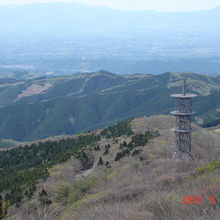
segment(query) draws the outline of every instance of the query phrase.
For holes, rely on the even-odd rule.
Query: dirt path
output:
[[[82,177],[85,177],[89,175],[94,171],[94,167],[90,168],[92,169],[89,169],[82,171],[76,175],[75,176],[75,180],[77,180]]]

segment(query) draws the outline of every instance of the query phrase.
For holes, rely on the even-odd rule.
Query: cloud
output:
[[[89,5],[96,5],[105,6],[116,9],[123,10],[145,10],[168,11],[190,11],[207,10],[212,9],[220,5],[220,0],[1,0],[0,5],[9,4],[21,4],[40,3],[61,2],[65,3],[74,2],[81,3]]]

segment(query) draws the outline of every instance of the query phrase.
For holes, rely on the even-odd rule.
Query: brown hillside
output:
[[[125,135],[115,138],[103,138],[96,144],[100,146],[100,151],[94,150],[94,146],[88,146],[86,153],[89,159],[93,164],[92,168],[85,170],[78,159],[72,158],[64,164],[59,164],[49,169],[50,177],[44,182],[38,185],[38,193],[44,188],[53,203],[40,208],[38,194],[37,192],[34,199],[28,201],[24,201],[20,208],[13,208],[10,219],[25,219],[30,219],[89,220],[108,220],[112,219],[117,220],[176,219],[220,219],[220,177],[220,162],[211,165],[207,164],[214,160],[218,160],[220,156],[220,138],[214,131],[210,131],[197,127],[197,131],[193,135],[192,151],[196,159],[195,163],[171,161],[174,145],[174,134],[169,130],[174,124],[174,118],[169,116],[159,115],[161,116],[143,117],[132,120],[130,124],[134,134],[129,136]],[[117,153],[123,151],[119,148],[124,142],[129,143],[136,134],[143,134],[147,131],[155,132],[157,129],[160,134],[151,138],[146,145],[137,147],[128,155],[122,158],[118,161],[115,161]],[[202,204],[182,204],[183,196],[202,196]],[[215,204],[210,204],[210,196],[215,196],[216,200]],[[104,164],[97,166],[101,156]],[[107,144],[110,144],[109,152],[105,154]],[[131,156],[135,150],[140,150],[139,154]],[[206,166],[206,168],[195,169]],[[105,164],[108,160],[109,164]]]

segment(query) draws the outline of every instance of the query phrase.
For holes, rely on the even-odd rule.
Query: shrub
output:
[[[100,149],[99,145],[98,145],[94,147],[95,152],[96,151],[100,151]]]
[[[76,189],[76,190],[71,191],[69,196],[68,203],[74,203],[83,198],[84,194],[80,189]]]
[[[140,161],[143,161],[145,159],[141,156],[139,157]]]
[[[107,169],[108,168],[111,168],[109,161],[106,161],[105,165]]]
[[[125,141],[122,143],[121,143],[119,148],[122,149],[123,147],[127,147],[127,142]]]
[[[115,161],[119,161],[123,156],[121,152],[118,152],[115,158]]]
[[[53,202],[48,198],[47,191],[46,193],[45,189],[41,189],[43,190],[40,192],[39,191],[38,199],[40,203],[40,205],[44,206],[47,205],[51,204]]]
[[[54,201],[58,203],[64,202],[64,204],[69,196],[70,190],[70,189],[68,185],[64,183],[63,184],[59,186],[55,193]]]
[[[200,167],[196,168],[196,169],[192,176],[196,177],[197,176],[210,172],[212,172],[217,169],[220,168],[220,160],[216,160],[214,161],[213,161],[207,164],[203,167]]]
[[[0,220],[6,217],[7,215],[9,206],[9,202],[6,202],[4,205],[1,199],[0,200]]]
[[[93,178],[82,179],[78,180],[75,184],[73,189],[70,192],[68,200],[68,203],[73,203],[78,201],[79,200],[83,198],[86,193],[90,188],[97,180],[95,177],[91,177]]]
[[[122,158],[126,156],[129,156],[130,154],[130,150],[128,149],[123,150],[122,152],[118,152],[115,158],[115,161],[118,161]]]
[[[135,156],[141,153],[141,150],[135,150],[132,152],[132,156]]]

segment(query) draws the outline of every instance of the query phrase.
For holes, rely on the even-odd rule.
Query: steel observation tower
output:
[[[198,95],[192,94],[187,94],[186,91],[186,78],[184,78],[183,81],[183,85],[182,94],[174,94],[170,96],[174,98],[175,98],[175,110],[170,113],[176,117],[176,127],[171,129],[175,134],[175,149],[174,153],[172,157],[172,160],[185,160],[187,161],[194,160],[194,158],[191,153],[191,133],[195,131],[196,130],[191,127],[191,117],[197,112],[193,112],[191,108],[192,106],[191,99],[197,96]]]

